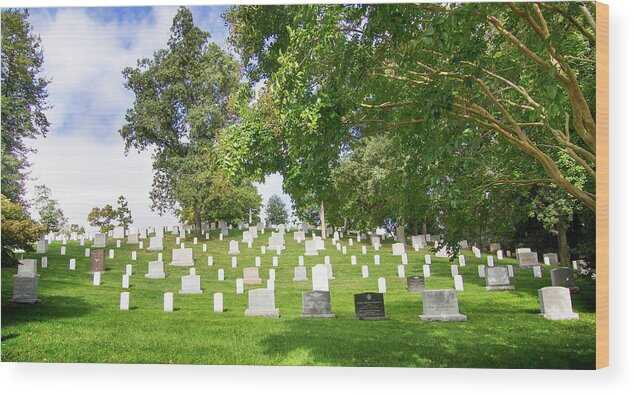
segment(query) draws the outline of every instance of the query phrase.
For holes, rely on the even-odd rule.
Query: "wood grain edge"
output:
[[[597,176],[596,180],[597,198],[596,223],[596,368],[599,369],[609,366],[609,8],[607,4],[596,2],[596,103],[597,137]]]

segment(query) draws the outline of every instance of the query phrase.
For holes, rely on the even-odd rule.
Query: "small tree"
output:
[[[128,202],[124,196],[119,196],[117,201],[116,218],[118,226],[123,226],[127,231],[129,225],[133,223],[132,215],[130,210],[128,207]]]
[[[24,207],[19,204],[11,202],[3,193],[1,196],[1,260],[3,266],[11,266],[17,264],[13,250],[16,249],[22,249],[28,251],[32,249],[31,243],[35,242],[45,231],[44,227],[38,224],[30,218]]]
[[[282,200],[278,195],[272,195],[269,199],[266,209],[266,222],[274,224],[285,224],[288,218],[288,214],[285,205]]]
[[[40,217],[40,223],[44,226],[48,232],[59,232],[68,224],[68,220],[64,215],[57,200],[52,198],[52,194],[50,189],[44,185],[35,186],[35,207]]]
[[[116,213],[113,209],[111,205],[107,204],[102,208],[94,207],[88,215],[87,220],[91,226],[99,227],[100,232],[107,232],[115,227],[112,222],[116,217]]]
[[[74,232],[80,235],[85,234],[85,229],[84,227],[77,224],[71,224],[70,227],[70,232]]]

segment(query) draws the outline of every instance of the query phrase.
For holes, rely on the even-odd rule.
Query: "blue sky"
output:
[[[174,6],[151,7],[79,7],[31,8],[30,19],[36,34],[40,35],[44,52],[44,75],[52,81],[49,87],[49,101],[54,107],[46,112],[51,125],[49,136],[31,141],[31,146],[38,151],[31,155],[31,179],[26,185],[31,198],[34,185],[46,184],[60,203],[64,212],[71,222],[86,225],[86,216],[92,207],[116,202],[118,196],[123,195],[129,200],[136,226],[170,224],[177,220],[170,216],[161,218],[150,212],[148,196],[152,181],[151,152],[124,154],[124,144],[117,132],[124,123],[124,113],[133,103],[134,96],[124,88],[121,72],[126,66],[134,66],[139,58],[150,57],[155,50],[166,46],[173,17],[178,9]],[[195,25],[211,33],[211,38],[224,48],[229,49],[226,39],[229,34],[221,15],[226,6],[192,6]],[[265,203],[273,193],[282,195],[282,177],[273,175],[258,187]],[[282,196],[290,210],[290,197]]]

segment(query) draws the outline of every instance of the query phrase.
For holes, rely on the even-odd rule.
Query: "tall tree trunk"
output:
[[[327,231],[325,214],[325,210],[323,200],[320,205],[320,210],[319,214],[321,226],[321,233],[322,233],[321,237],[325,240],[327,237]]]
[[[200,212],[196,209],[194,211],[195,232],[196,235],[200,237],[202,237],[202,228]]]
[[[346,235],[348,234],[348,221],[347,216],[345,219],[344,217],[343,234]]]
[[[405,243],[405,233],[404,226],[399,224],[398,226],[397,224],[396,230],[397,242],[401,243]]]
[[[422,221],[422,234],[425,235],[428,233],[427,228],[427,216],[425,216]]]
[[[249,226],[253,225],[252,224],[252,210],[250,207],[249,212]]]
[[[559,253],[560,265],[570,267],[571,265],[570,249],[567,238],[567,224],[561,220],[559,220],[556,225],[558,239]]]

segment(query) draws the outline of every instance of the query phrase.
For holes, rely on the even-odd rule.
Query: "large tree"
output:
[[[2,61],[1,82],[1,177],[0,187],[4,195],[13,202],[24,202],[25,189],[24,182],[28,166],[27,155],[30,151],[24,140],[46,135],[49,125],[44,111],[49,107],[47,101],[47,89],[48,81],[40,75],[43,63],[43,55],[39,36],[34,34],[32,26],[28,20],[28,10],[10,9],[3,9],[1,20],[1,57]]]
[[[317,191],[326,184],[324,178],[338,154],[361,136],[379,133],[388,135],[416,155],[425,155],[437,147],[448,154],[455,150],[456,134],[468,129],[479,146],[490,147],[489,154],[500,148],[532,161],[536,166],[524,166],[527,172],[497,173],[498,178],[485,180],[491,185],[555,185],[594,211],[595,144],[596,132],[594,119],[595,55],[594,6],[576,3],[472,4],[313,5],[268,7],[235,6],[225,14],[230,25],[231,41],[238,49],[253,80],[266,79],[279,117],[285,156],[292,160],[289,184],[296,178],[309,179],[307,188]],[[587,183],[576,183],[578,168],[585,172]]]
[[[152,58],[139,59],[136,67],[128,67],[122,71],[126,81],[125,86],[135,94],[134,106],[126,112],[126,123],[119,132],[126,142],[126,152],[131,148],[142,150],[153,148],[154,183],[151,193],[152,207],[160,213],[168,211],[177,212],[192,211],[197,231],[201,231],[201,215],[209,189],[214,187],[204,182],[214,179],[214,170],[221,167],[223,158],[215,154],[219,132],[228,125],[233,118],[232,106],[239,87],[239,67],[229,54],[223,51],[217,44],[208,42],[209,34],[194,25],[191,12],[186,7],[180,7],[174,19],[167,48],[156,50]]]

